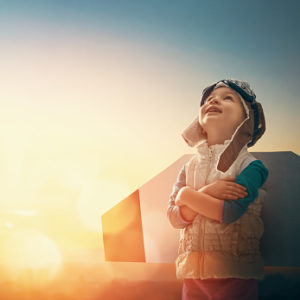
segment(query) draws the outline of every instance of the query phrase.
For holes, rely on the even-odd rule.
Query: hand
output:
[[[186,205],[182,205],[181,207],[180,205],[180,211],[183,218],[188,221],[193,221],[194,219],[194,218],[199,214],[187,206]]]
[[[185,204],[185,202],[190,190],[192,189],[188,186],[185,186],[181,188],[178,192],[175,200],[175,204],[178,206],[186,205]]]
[[[213,197],[217,198],[221,200],[237,200],[237,199],[246,197],[248,195],[246,187],[242,185],[235,183],[235,178],[230,177],[226,177],[226,178],[221,179],[214,182],[205,186],[200,189],[199,190]]]

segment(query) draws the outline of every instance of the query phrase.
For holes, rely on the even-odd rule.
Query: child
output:
[[[264,263],[260,253],[259,242],[264,230],[263,222],[260,216],[262,198],[264,190],[260,189],[268,177],[268,169],[248,151],[248,147],[253,146],[265,131],[265,120],[263,110],[260,103],[256,102],[256,96],[247,82],[230,79],[216,82],[203,90],[199,114],[193,122],[183,131],[182,136],[189,146],[196,146],[197,152],[183,167],[180,172],[169,199],[167,214],[171,225],[175,228],[180,228],[180,234],[178,254],[176,261],[176,275],[178,279],[183,279],[182,299],[252,299],[258,299],[258,280],[264,279]]]

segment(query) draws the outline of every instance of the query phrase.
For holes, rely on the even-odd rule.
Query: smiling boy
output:
[[[261,188],[268,176],[268,169],[248,151],[248,147],[252,146],[263,134],[265,130],[265,121],[263,111],[248,83],[238,80],[230,79],[216,82],[203,90],[198,116],[184,131],[182,135],[189,146],[196,147],[197,153],[184,165],[179,174],[170,196],[167,213],[171,225],[175,228],[180,228],[180,236],[178,254],[176,261],[176,274],[178,279],[183,279],[182,299],[257,299],[258,280],[262,280],[264,276],[264,265],[259,248],[259,242],[263,232],[263,225],[260,214],[261,210]]]

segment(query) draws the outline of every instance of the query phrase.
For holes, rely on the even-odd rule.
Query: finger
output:
[[[227,185],[228,188],[229,186],[230,190],[241,191],[245,191],[248,189],[242,185],[236,183],[228,182]]]
[[[226,183],[224,183],[228,186],[229,186],[233,187],[232,186],[237,188],[241,188],[243,190],[247,190],[246,187],[240,184],[234,182],[230,182],[233,180],[231,179],[235,180],[235,178],[229,177],[226,179],[225,177]]]
[[[234,181],[235,179],[235,177],[226,177],[221,180],[231,181]]]
[[[234,190],[230,190],[226,191],[226,194],[230,196],[231,197],[239,198],[243,198],[249,195],[248,194],[246,191],[233,189]]]
[[[240,198],[244,198],[244,197],[248,196],[248,195],[247,191],[242,190],[238,190],[234,189],[229,192],[226,192],[232,195],[237,196]]]
[[[239,197],[235,195],[230,193],[231,194],[226,194],[225,193],[224,198],[230,200],[235,200],[239,199]]]
[[[232,189],[237,193],[243,193],[241,194],[247,193],[247,188],[240,186],[236,186]]]
[[[244,186],[237,183],[235,183],[236,187],[238,187],[244,190],[246,190],[248,189]]]
[[[238,198],[240,198],[238,199],[244,198],[248,196],[248,194],[247,194],[243,192],[244,193],[238,193],[233,195]]]

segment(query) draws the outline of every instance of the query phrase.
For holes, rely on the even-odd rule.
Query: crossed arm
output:
[[[223,207],[223,203],[222,200],[209,195],[200,190],[198,192],[190,187],[186,186],[179,191],[176,198],[175,203],[179,207],[182,218],[189,222],[193,220],[197,214],[201,214],[212,219],[216,220],[220,220],[220,213]]]
[[[217,182],[210,184],[210,188],[206,186],[197,191],[185,185],[185,175],[184,166],[181,170],[178,176],[177,181],[173,187],[173,191],[169,199],[168,211],[167,211],[170,223],[176,228],[183,228],[188,224],[192,222],[196,215],[201,214],[209,218],[222,222],[230,223],[235,221],[240,218],[247,209],[250,203],[254,201],[258,194],[258,190],[264,183],[268,176],[268,170],[259,159],[250,163],[240,174],[236,176],[235,181],[232,186],[232,190],[238,191],[236,184],[240,185],[247,193],[243,195],[241,188],[238,193],[239,197],[234,197],[228,194],[224,194],[224,197],[215,197],[219,188],[219,196],[220,194],[220,184],[225,184],[226,183]]]

